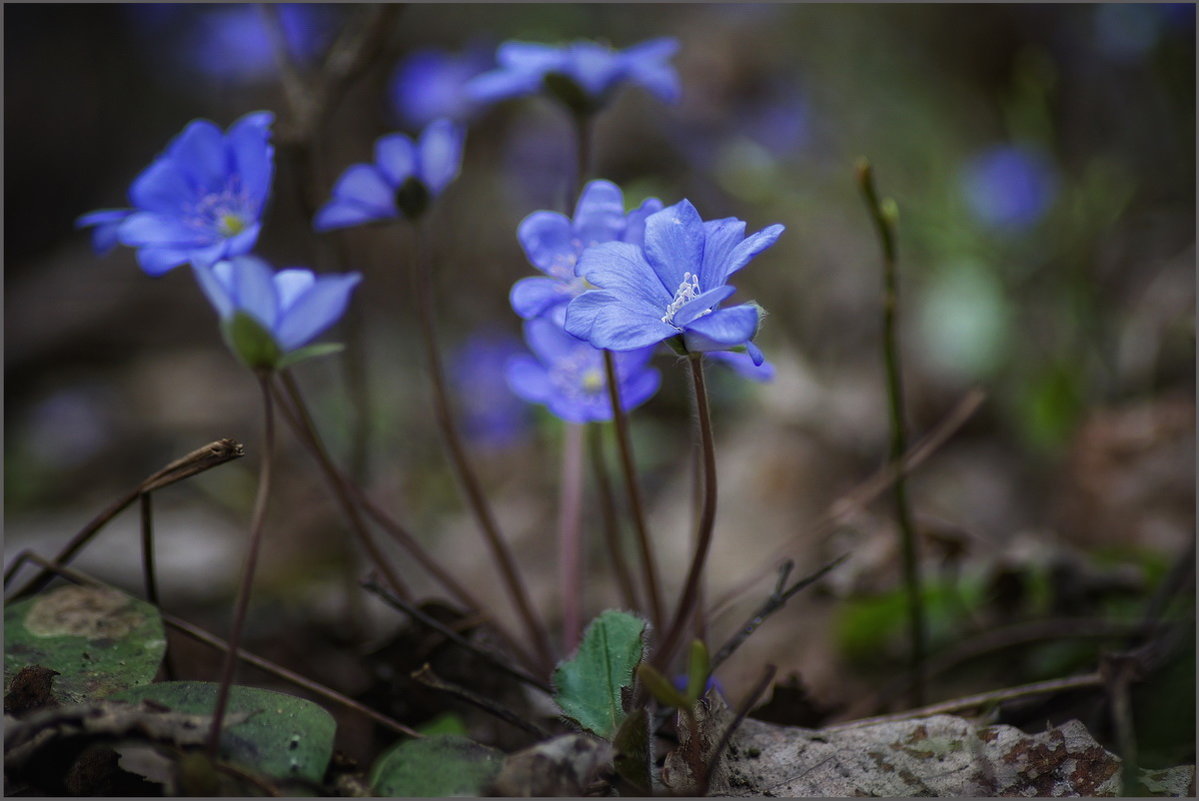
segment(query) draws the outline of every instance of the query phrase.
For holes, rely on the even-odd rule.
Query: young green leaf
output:
[[[690,710],[692,705],[686,697],[664,676],[649,664],[641,664],[637,670],[637,675],[649,692],[662,704],[682,710]]]
[[[439,735],[420,740],[404,740],[378,758],[371,769],[370,782],[375,794],[382,797],[419,797],[482,796],[503,765],[504,753],[457,735]]]
[[[590,624],[574,656],[569,660],[560,663],[554,673],[555,700],[566,716],[583,728],[605,739],[611,739],[625,718],[626,713],[622,703],[622,689],[633,686],[633,673],[643,656],[646,621],[629,613],[607,610]]]
[[[693,704],[703,695],[709,675],[709,667],[710,663],[708,651],[704,643],[697,639],[692,642],[689,656],[688,667],[687,698]]]

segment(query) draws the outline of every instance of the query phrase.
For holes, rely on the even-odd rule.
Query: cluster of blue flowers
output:
[[[736,291],[727,281],[783,232],[778,224],[746,237],[744,222],[732,218],[704,221],[687,199],[669,206],[652,197],[626,213],[622,190],[610,181],[596,180],[584,186],[571,219],[557,212],[537,211],[523,219],[516,236],[530,263],[543,274],[518,280],[510,293],[511,306],[525,322],[525,340],[532,352],[507,359],[506,377],[513,392],[571,422],[607,421],[612,415],[602,350],[613,351],[623,407],[631,410],[657,392],[661,375],[648,363],[658,345],[667,341],[678,353],[716,353],[742,373],[762,380],[772,373],[754,342],[763,311],[754,303],[722,306]],[[92,227],[94,248],[103,253],[119,243],[136,248],[139,263],[147,274],[158,275],[190,263],[202,290],[217,311],[227,340],[239,359],[254,368],[277,369],[315,351],[304,346],[342,317],[360,274],[318,276],[303,268],[275,271],[253,254],[274,173],[269,111],[245,115],[224,132],[206,119],[190,123],[130,186],[130,208],[100,210],[80,217],[77,225]],[[678,47],[674,39],[655,39],[620,52],[588,41],[560,47],[516,42],[501,44],[490,72],[482,59],[463,60],[428,51],[397,73],[396,90],[408,119],[425,119],[430,109],[447,114],[429,122],[417,139],[398,132],[376,140],[373,163],[354,164],[343,172],[312,223],[318,232],[392,219],[420,217],[460,172],[465,136],[463,121],[488,102],[545,92],[575,114],[591,114],[608,103],[622,84],[638,84],[668,102],[679,97],[679,78],[668,62]]]

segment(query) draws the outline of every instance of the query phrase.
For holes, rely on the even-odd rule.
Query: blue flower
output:
[[[315,230],[322,231],[404,216],[414,219],[424,213],[432,199],[440,194],[457,175],[460,169],[465,131],[462,126],[447,119],[438,119],[425,129],[416,143],[403,133],[390,134],[377,140],[375,146],[375,162],[371,164],[354,164],[344,172],[333,189],[333,198],[318,211],[314,220]]]
[[[511,41],[501,45],[497,52],[498,68],[477,77],[468,83],[467,92],[476,102],[489,103],[545,90],[577,113],[590,113],[605,105],[623,82],[641,85],[666,102],[675,102],[681,93],[678,74],[668,61],[678,49],[678,41],[672,38],[659,38],[643,42],[620,52],[591,41],[579,41],[563,46]]]
[[[585,250],[575,272],[600,289],[588,291],[572,300],[566,309],[565,330],[597,347],[618,351],[632,350],[667,340],[681,344],[687,352],[746,349],[756,365],[764,361],[761,352],[751,341],[758,331],[761,308],[749,303],[721,309],[718,305],[736,291],[726,284],[730,276],[778,239],[785,227],[776,224],[745,238],[745,222],[732,218],[704,222],[690,201],[684,200],[652,215],[646,220],[643,246],[622,242],[609,242]]]
[[[637,209],[625,215],[622,190],[610,181],[594,180],[585,186],[576,205],[573,221],[561,213],[538,210],[526,217],[518,227],[517,236],[530,263],[549,277],[536,276],[521,279],[511,288],[510,301],[515,312],[525,320],[540,316],[556,305],[570,301],[586,289],[586,282],[575,274],[576,264],[585,249],[601,243],[616,241],[640,245],[644,236],[645,222],[649,215],[661,210],[663,204],[656,198],[648,198]]]
[[[749,352],[720,351],[713,351],[705,354],[705,356],[729,368],[744,378],[763,383],[772,381],[775,376],[775,368],[768,360],[755,364],[753,358]]]
[[[351,292],[362,278],[358,273],[318,276],[308,269],[292,268],[275,271],[261,259],[253,256],[238,256],[209,267],[195,266],[194,270],[201,288],[218,313],[226,341],[237,356],[249,367],[274,369],[290,365],[305,357],[331,351],[331,346],[302,347],[332,325],[343,315]]]
[[[390,95],[393,107],[402,121],[413,128],[422,128],[438,118],[446,118],[461,122],[467,121],[480,107],[468,95],[465,88],[468,81],[494,66],[494,52],[476,48],[457,53],[435,48],[416,50],[397,66],[390,83]]]
[[[524,325],[525,339],[534,356],[516,355],[507,362],[508,384],[516,394],[529,402],[546,405],[553,414],[566,421],[577,423],[606,421],[612,419],[612,407],[607,387],[603,352],[567,333],[550,315],[527,321]],[[639,406],[655,394],[660,384],[660,372],[647,364],[655,348],[651,346],[615,354],[616,373],[620,383],[621,404],[626,411]]]
[[[475,444],[487,448],[503,448],[513,445],[522,438],[529,425],[528,406],[510,391],[506,377],[506,364],[509,358],[524,351],[519,339],[509,334],[492,330],[478,330],[458,347],[451,362],[450,373],[462,418],[464,434]]]
[[[1057,192],[1057,178],[1052,164],[1046,156],[1038,151],[1018,146],[996,146],[981,153],[969,161],[963,172],[962,185],[971,211],[985,224],[1000,229],[1027,229],[1040,220],[1051,206]]]
[[[251,251],[260,231],[260,218],[272,184],[274,151],[269,142],[273,113],[259,111],[241,118],[224,133],[209,120],[194,120],[168,146],[166,151],[133,182],[128,194],[134,209],[108,209],[84,215],[75,222],[77,227],[96,226],[92,241],[98,252],[111,248],[115,242],[138,248],[137,258],[144,272],[156,276],[187,262],[207,267],[219,260]]]

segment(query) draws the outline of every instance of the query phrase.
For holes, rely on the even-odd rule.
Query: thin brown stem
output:
[[[564,653],[571,653],[578,643],[582,623],[583,579],[583,550],[581,518],[583,471],[583,424],[567,422],[564,431],[558,529],[559,533],[559,581],[562,606],[562,648]]]
[[[410,674],[412,679],[431,688],[450,694],[514,726],[534,735],[539,739],[548,739],[550,735],[545,730],[508,708],[492,700],[479,695],[463,687],[444,680],[435,674],[427,662],[421,669]]]
[[[764,668],[762,674],[757,682],[739,706],[734,718],[726,728],[716,746],[708,758],[702,778],[699,796],[706,796],[710,785],[711,775],[715,770],[733,736],[750,712],[762,697],[774,678],[777,669],[775,665],[767,664]]]
[[[637,478],[627,417],[621,402],[619,380],[612,351],[604,350],[604,357],[607,386],[612,407],[618,451],[628,499],[629,508],[640,551],[646,595],[649,603],[649,612],[655,628],[661,630],[665,615],[659,589],[660,584],[656,562],[646,523],[639,483]]]
[[[602,429],[598,423],[588,427],[589,450],[592,458],[592,471],[595,477],[599,498],[605,545],[620,589],[622,601],[628,610],[635,610],[640,608],[631,574],[621,545],[614,500],[605,457],[603,451]]]
[[[145,492],[141,494],[139,501],[140,506],[142,563],[144,584],[147,601],[154,606],[161,609],[157,586],[154,545],[152,502],[152,493]],[[164,656],[163,668],[166,681],[174,680],[175,673],[172,655],[169,650]]]
[[[430,375],[435,415],[445,446],[469,505],[477,520],[500,573],[509,596],[525,626],[526,632],[545,669],[549,669],[554,661],[547,631],[531,604],[524,584],[519,577],[512,555],[500,532],[490,507],[463,445],[454,420],[437,337],[432,280],[432,262],[427,233],[420,225],[414,227],[417,254],[411,265],[413,291],[417,306],[427,369]]]
[[[259,372],[258,377],[263,400],[264,420],[264,437],[257,494],[252,515],[248,551],[235,606],[228,651],[222,668],[211,729],[207,745],[207,754],[215,760],[218,753],[221,730],[237,662],[237,653],[248,608],[263,530],[272,474],[272,454],[274,442],[274,416],[269,372]]]

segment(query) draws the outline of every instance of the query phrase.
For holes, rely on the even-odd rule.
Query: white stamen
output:
[[[666,309],[661,321],[674,326],[674,316],[682,306],[700,294],[698,275],[686,271],[673,299]]]

